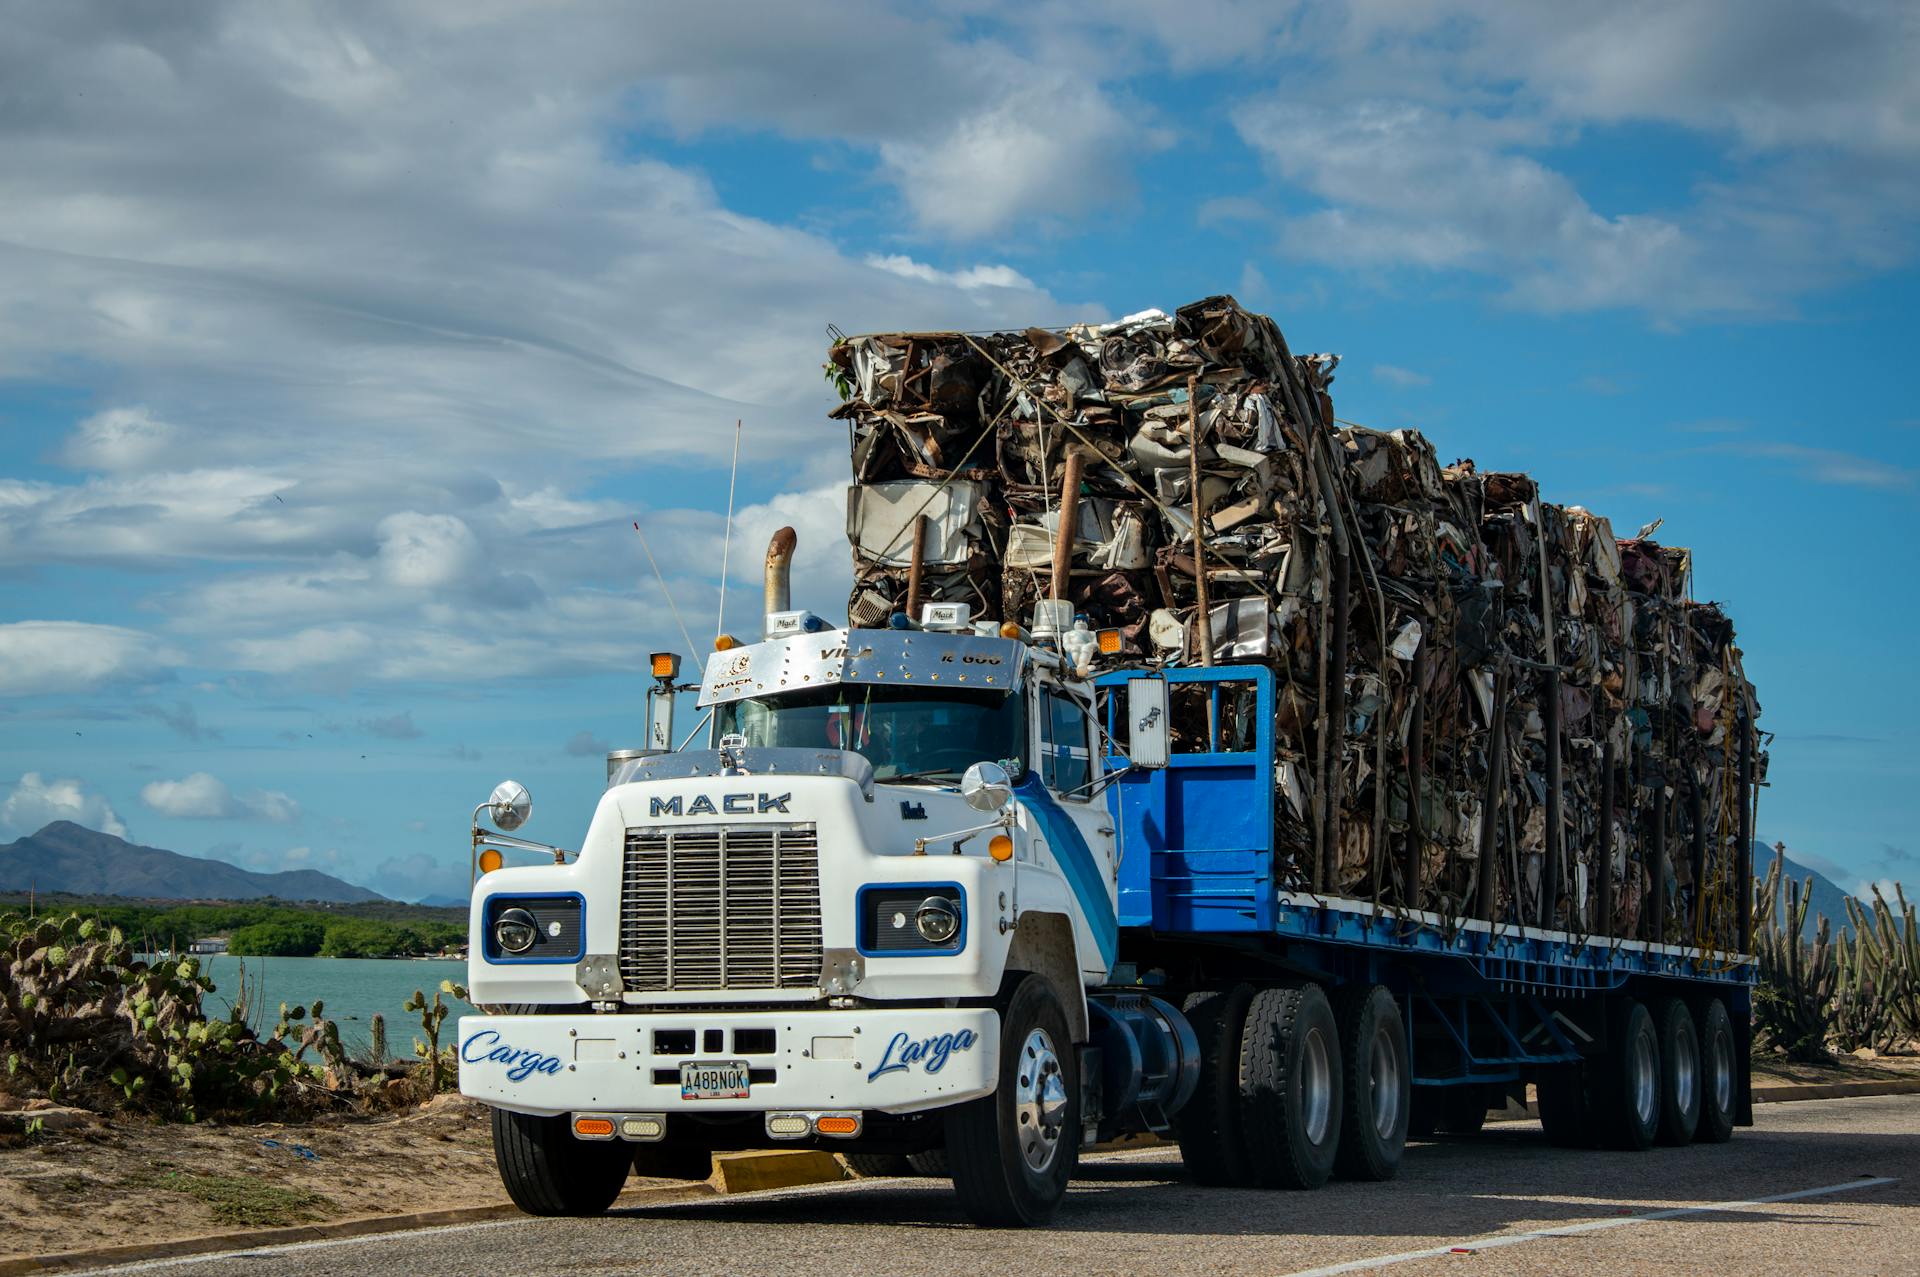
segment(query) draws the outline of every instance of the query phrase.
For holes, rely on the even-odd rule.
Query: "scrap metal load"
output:
[[[855,567],[850,623],[884,626],[934,600],[968,603],[975,619],[1029,623],[1039,598],[1066,598],[1091,628],[1118,631],[1118,667],[1264,663],[1274,674],[1276,872],[1285,886],[1433,913],[1450,925],[1472,918],[1745,952],[1753,798],[1766,766],[1754,723],[1760,711],[1724,611],[1690,599],[1690,554],[1643,539],[1617,541],[1606,518],[1543,501],[1530,477],[1441,464],[1416,431],[1381,432],[1335,422],[1329,391],[1336,357],[1292,354],[1274,321],[1216,297],[1107,324],[995,334],[875,334],[835,342],[827,367],[846,400],[833,415],[849,423],[853,468],[847,520]],[[1213,713],[1175,687],[1176,750],[1251,748],[1253,701],[1229,698]]]

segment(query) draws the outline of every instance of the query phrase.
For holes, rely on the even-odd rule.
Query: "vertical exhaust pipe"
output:
[[[765,594],[764,610],[768,615],[791,610],[791,562],[797,539],[794,529],[789,526],[780,528],[771,539],[766,555],[764,576]]]

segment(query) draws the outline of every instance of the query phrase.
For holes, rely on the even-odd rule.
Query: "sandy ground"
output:
[[[282,1222],[297,1223],[506,1203],[494,1168],[484,1106],[447,1095],[405,1115],[369,1120],[324,1120],[294,1125],[184,1125],[120,1119],[53,1131],[0,1148],[0,1247],[1,1258],[237,1231],[246,1226],[220,1218],[212,1204],[180,1188],[184,1181],[219,1175],[321,1196]]]
[[[404,1115],[368,1120],[326,1118],[298,1125],[177,1125],[130,1119],[88,1120],[29,1139],[0,1137],[0,1247],[0,1259],[237,1231],[247,1225],[219,1217],[212,1204],[180,1189],[183,1181],[212,1175],[320,1195],[278,1223],[301,1223],[507,1203],[493,1164],[484,1106],[446,1095]],[[1756,1063],[1756,1085],[1920,1077],[1920,1055],[1874,1059],[1843,1058],[1832,1067],[1789,1065],[1776,1059]]]

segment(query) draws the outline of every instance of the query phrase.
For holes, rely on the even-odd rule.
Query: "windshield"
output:
[[[1001,762],[1016,779],[1022,772],[1022,701],[1020,696],[848,683],[772,699],[732,701],[717,708],[716,736],[742,735],[749,746],[845,749],[865,756],[880,781],[909,777],[957,781],[969,765],[983,761]]]

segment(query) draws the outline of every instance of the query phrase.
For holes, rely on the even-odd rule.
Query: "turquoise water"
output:
[[[315,999],[324,1000],[324,1015],[337,1023],[344,1047],[356,1057],[368,1047],[372,1014],[384,1014],[390,1054],[403,1059],[413,1059],[413,1039],[421,1034],[418,1014],[403,1010],[403,1005],[415,989],[425,991],[429,1004],[442,979],[464,985],[467,969],[465,961],[428,959],[363,959],[200,956],[203,969],[214,981],[215,990],[206,997],[206,1008],[210,1014],[225,1014],[239,995],[243,962],[250,1006],[247,1019],[257,1028],[270,1032],[282,1002],[311,1006]],[[442,994],[450,1009],[440,1037],[443,1047],[453,1041],[454,1020],[471,1009],[464,1003]]]

